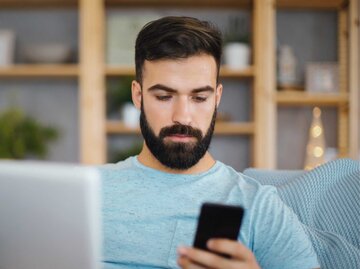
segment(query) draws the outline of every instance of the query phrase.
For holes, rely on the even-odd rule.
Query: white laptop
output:
[[[40,162],[0,161],[0,269],[96,269],[101,267],[101,223],[100,176],[94,168],[60,164],[53,164]]]

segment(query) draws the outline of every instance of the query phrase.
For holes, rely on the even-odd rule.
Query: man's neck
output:
[[[206,152],[204,156],[199,160],[199,162],[190,168],[185,170],[172,169],[164,165],[160,162],[156,158],[150,151],[146,145],[145,142],[142,149],[138,157],[138,161],[142,164],[148,167],[164,172],[176,174],[196,174],[204,172],[210,169],[215,163],[215,161],[209,152]]]

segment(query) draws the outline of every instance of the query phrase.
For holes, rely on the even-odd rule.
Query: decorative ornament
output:
[[[289,45],[282,45],[279,50],[278,69],[278,84],[280,88],[290,88],[296,85],[297,83],[296,70],[297,64],[297,60],[292,49]]]
[[[306,149],[306,158],[304,170],[310,170],[324,163],[325,161],[324,155],[325,151],[325,142],[324,131],[321,119],[321,112],[320,108],[316,107],[313,110],[313,117],[311,126],[309,132],[309,138],[308,143]]]

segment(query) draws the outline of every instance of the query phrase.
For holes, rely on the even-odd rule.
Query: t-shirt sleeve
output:
[[[317,257],[310,240],[305,232],[303,225],[298,219],[291,209],[285,205],[279,197],[275,188],[266,186],[260,193],[255,204],[252,229],[253,227],[253,251],[262,269],[269,269],[273,268],[280,269],[307,269],[320,267],[318,262]]]

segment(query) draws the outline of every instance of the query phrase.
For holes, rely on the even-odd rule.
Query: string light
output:
[[[311,126],[309,132],[309,140],[306,149],[306,159],[304,169],[306,170],[310,170],[318,166],[323,163],[324,163],[325,141],[322,122],[321,119],[321,111],[319,107],[315,107],[312,113],[313,117]]]

